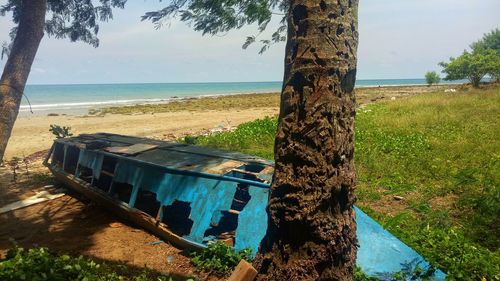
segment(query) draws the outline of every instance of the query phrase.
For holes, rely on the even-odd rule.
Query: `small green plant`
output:
[[[233,269],[239,262],[243,259],[250,262],[253,260],[252,253],[251,249],[244,249],[240,251],[233,250],[235,249],[221,242],[217,241],[218,242],[211,243],[204,249],[199,252],[193,252],[191,262],[198,268],[207,271],[214,271],[220,273],[226,273]]]
[[[55,255],[51,253],[45,248],[34,248],[28,250],[15,246],[8,251],[6,259],[0,261],[0,280],[5,281],[33,280],[44,281],[64,281],[68,280],[81,281],[142,281],[148,280],[167,281],[180,280],[180,279],[175,279],[170,276],[162,275],[147,269],[137,272],[131,271],[128,267],[121,265],[100,264],[88,259],[81,257],[76,258],[65,255]],[[195,281],[191,278],[182,279],[181,280],[190,281]]]
[[[69,137],[73,135],[70,131],[71,129],[71,127],[61,126],[53,124],[51,124],[49,130],[54,135],[55,135],[57,139]]]
[[[13,175],[12,181],[15,182],[17,181],[17,172],[21,167],[22,159],[18,157],[13,157],[12,159],[7,162],[7,164],[10,168],[12,172],[12,177]]]
[[[184,137],[180,142],[193,145],[197,144],[198,137],[189,135],[188,135]]]
[[[377,277],[373,276],[369,276],[362,272],[360,267],[356,266],[354,274],[354,280],[357,281],[410,281],[410,280],[428,281],[433,280],[432,277],[434,276],[436,269],[432,266],[427,269],[423,269],[416,265],[416,266],[412,263],[406,265],[401,271],[392,273],[385,274],[381,274]]]
[[[36,172],[31,175],[31,179],[34,183],[39,184],[47,184],[52,183],[54,182],[54,178],[51,174],[47,173],[40,172]]]
[[[354,277],[354,281],[379,281],[379,279],[378,278],[369,276],[362,272],[361,268],[358,266],[355,267]]]

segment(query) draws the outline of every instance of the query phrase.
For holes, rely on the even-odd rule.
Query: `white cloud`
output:
[[[31,69],[33,71],[37,73],[43,74],[47,72],[46,70],[42,68],[35,67]]]
[[[29,79],[29,83],[104,83],[127,82],[180,82],[203,81],[240,81],[281,80],[283,75],[284,44],[275,45],[263,55],[258,55],[258,46],[253,46],[247,50],[242,50],[241,46],[247,36],[257,33],[255,26],[233,31],[222,37],[204,36],[177,20],[157,31],[151,23],[139,21],[144,12],[160,8],[166,2],[130,0],[125,10],[115,12],[114,20],[101,25],[100,32],[101,45],[97,49],[83,43],[76,43],[45,37],[42,42]],[[458,54],[473,41],[479,39],[483,33],[500,26],[500,0],[421,0],[417,1],[371,0],[360,0],[360,37],[358,79],[379,78],[419,78],[428,70],[439,70],[436,63]],[[10,17],[0,17],[0,42],[7,39],[11,24]],[[277,26],[275,21],[271,26]],[[1,67],[5,61],[0,61]]]

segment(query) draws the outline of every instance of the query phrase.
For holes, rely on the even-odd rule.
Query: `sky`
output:
[[[243,51],[241,46],[247,36],[256,34],[256,27],[252,26],[217,36],[203,36],[182,22],[174,21],[158,30],[149,22],[141,22],[140,18],[145,12],[160,9],[167,1],[149,0],[129,0],[124,10],[115,10],[113,20],[100,25],[100,46],[96,48],[81,42],[73,43],[66,39],[43,38],[27,84],[137,83],[212,82],[279,81],[283,78],[284,44],[277,44],[262,55],[258,54],[258,44]],[[360,0],[359,19],[360,44],[358,51],[358,79],[399,79],[422,78],[427,71],[440,71],[437,63],[453,56],[457,56],[473,42],[481,38],[483,34],[500,27],[500,0]],[[0,42],[8,40],[8,32],[12,26],[11,15],[0,17]],[[278,19],[270,23],[268,35],[277,25]],[[6,62],[5,57],[0,63],[1,70]],[[0,0],[0,5],[6,4],[7,0]]]

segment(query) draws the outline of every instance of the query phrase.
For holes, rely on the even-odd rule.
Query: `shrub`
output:
[[[218,242],[211,243],[204,249],[199,252],[194,252],[192,256],[192,263],[198,268],[207,271],[214,271],[220,273],[226,273],[233,269],[239,262],[243,259],[250,262],[253,260],[252,253],[251,249],[244,249],[240,251],[236,251],[234,248],[227,245],[221,242],[217,241]]]
[[[88,259],[81,257],[76,258],[65,255],[58,256],[51,253],[45,248],[36,248],[28,250],[15,246],[9,251],[5,260],[0,260],[0,280],[5,281],[33,280],[44,281],[64,281],[68,280],[79,281],[89,281],[93,280],[100,281],[112,281],[116,280],[124,281],[128,280],[133,281],[151,280],[164,281],[174,281],[172,277],[161,275],[145,269],[135,275],[131,274],[130,269],[125,266],[115,265],[100,264]],[[194,281],[192,278],[185,281]]]
[[[428,72],[425,74],[425,78],[428,85],[430,86],[434,84],[438,84],[439,83],[441,79],[438,73],[434,71],[430,72]]]
[[[70,131],[72,127],[68,127],[64,126],[62,127],[58,125],[52,124],[51,123],[49,130],[51,132],[59,139],[60,138],[64,138],[69,137],[73,135]]]
[[[195,140],[195,144],[202,145],[235,151],[239,151],[252,154],[269,159],[273,159],[273,147],[277,126],[277,117],[265,117],[265,118],[257,120],[239,125],[235,131],[231,132],[225,132],[207,136],[200,137]]]

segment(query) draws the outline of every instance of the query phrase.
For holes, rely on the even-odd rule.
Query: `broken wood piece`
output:
[[[257,275],[257,271],[251,264],[244,260],[241,260],[227,281],[250,281],[254,280]]]
[[[46,191],[42,191],[40,192],[39,192],[35,195],[23,200],[17,201],[0,208],[0,214],[15,210],[33,205],[39,203],[54,199],[61,197],[65,195],[64,193],[50,194],[50,193]]]
[[[103,149],[108,152],[113,153],[128,155],[134,155],[147,151],[154,149],[158,147],[158,145],[155,145],[138,143],[133,145],[128,146],[112,147],[107,147]]]

